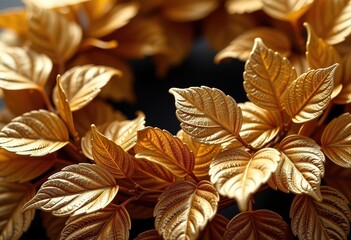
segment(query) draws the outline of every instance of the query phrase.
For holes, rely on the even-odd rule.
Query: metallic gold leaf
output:
[[[26,0],[26,4],[28,11],[29,18],[28,31],[28,36],[31,42],[31,47],[35,49],[39,52],[43,53],[50,57],[55,62],[61,62],[66,60],[76,53],[77,50],[82,38],[82,29],[75,23],[70,21],[63,16],[53,10],[41,8]]]
[[[28,229],[33,219],[35,214],[35,210],[31,210],[24,213],[22,213],[21,209],[24,204],[31,198],[35,195],[35,190],[33,186],[27,183],[14,183],[0,182],[0,204],[1,208],[0,215],[0,239],[20,239],[21,235]]]
[[[240,213],[233,218],[227,225],[227,229],[224,235],[224,240],[235,240],[248,239],[246,240],[265,239],[267,240],[272,239],[292,239],[291,231],[289,226],[283,219],[280,215],[270,210],[262,209],[263,210],[249,211]]]
[[[326,155],[332,161],[340,166],[350,168],[351,166],[351,141],[350,137],[351,133],[351,113],[345,113],[332,120],[323,131],[321,139],[322,150]]]
[[[277,169],[273,174],[268,183],[272,187],[280,190],[284,192],[291,192],[295,194],[306,194],[317,200],[322,200],[319,187],[320,187],[321,179],[324,175],[324,165],[325,157],[318,144],[313,140],[305,136],[292,134],[284,138],[279,145],[279,149],[282,155],[282,158],[278,165]]]
[[[193,140],[190,135],[186,134],[183,130],[181,130],[177,133],[177,137],[181,139],[189,148],[193,153],[195,157],[195,163],[194,167],[193,172],[195,175],[200,177],[203,176],[207,176],[209,171],[209,167],[213,159],[218,155],[221,150],[221,146],[219,145],[209,145],[200,143]]]
[[[265,27],[256,27],[246,31],[235,38],[226,48],[222,50],[215,56],[215,60],[217,63],[227,58],[237,58],[245,62],[249,57],[254,45],[256,38],[261,38],[266,46],[284,56],[289,56],[291,51],[291,44],[289,38],[282,32],[277,29]]]
[[[41,211],[40,214],[42,221],[43,227],[45,228],[46,236],[51,240],[58,240],[59,235],[60,237],[61,232],[65,226],[65,224],[68,219],[68,217],[58,217],[53,215],[49,212],[47,212]]]
[[[0,136],[0,147],[5,149],[8,151],[16,153],[20,155],[42,156],[56,151],[69,143],[69,139],[68,132],[62,120],[56,115],[46,110],[36,110],[26,113],[21,116],[14,118],[11,122],[1,129]]]
[[[126,151],[113,141],[109,139],[98,131],[94,124],[92,126],[92,136],[91,140],[92,142],[92,153],[94,161],[108,171],[115,178],[121,178],[130,177],[133,173],[134,169],[133,158]]]
[[[295,21],[308,10],[313,0],[263,0],[263,11],[272,17],[281,20],[286,20]]]
[[[207,224],[204,230],[202,230],[199,240],[206,240],[219,239],[223,239],[224,234],[226,230],[226,227],[229,221],[227,218],[222,215],[218,214],[216,214],[214,218]]]
[[[262,9],[263,5],[261,0],[227,0],[225,3],[226,8],[229,13],[232,14],[238,14],[249,13],[260,10]]]
[[[15,32],[20,35],[26,33],[28,25],[27,20],[27,12],[25,9],[21,8],[10,8],[12,9],[7,9],[4,11],[0,12],[0,27],[3,29],[9,29]]]
[[[48,170],[54,165],[55,161],[54,156],[36,157],[31,157],[18,155],[7,151],[3,149],[0,149],[0,178],[8,182],[17,182],[21,183],[23,182],[27,182],[34,179],[44,173]]]
[[[192,173],[194,166],[195,161],[193,153],[190,150],[186,145],[182,143],[180,139],[174,136],[170,133],[164,130],[156,128],[147,127],[142,130],[138,131],[137,136],[137,143],[134,148],[136,153],[135,158],[143,158],[161,165],[169,170],[174,174],[180,177],[183,177]]]
[[[256,39],[253,48],[253,50],[245,65],[244,78],[244,88],[249,99],[258,106],[265,109],[273,111],[282,111],[285,107],[284,98],[289,85],[296,77],[296,73],[294,69],[291,65],[288,59],[287,59],[267,48],[264,44],[261,39]]]
[[[330,161],[327,161],[326,168],[325,166],[326,172],[325,177],[322,179],[325,181],[326,185],[334,188],[339,191],[347,198],[350,203],[351,201],[351,190],[350,186],[351,176],[351,168],[345,168],[335,164]]]
[[[97,96],[101,90],[102,87],[106,85],[113,75],[121,75],[121,72],[118,70],[110,67],[89,65],[85,65],[83,66],[79,66],[72,68],[64,73],[61,77],[61,81],[62,87],[65,93],[72,112],[80,109],[85,106]],[[58,94],[58,90],[55,86],[54,93],[54,99],[56,98],[55,95]]]
[[[129,231],[131,227],[131,221],[129,215],[127,211],[123,206],[119,206],[111,204],[106,207],[96,212],[86,214],[77,216],[72,216],[67,220],[66,225],[61,234],[60,239],[63,240],[74,239],[78,240],[93,239],[129,239]]]
[[[351,2],[348,0],[337,0],[333,1],[325,0],[318,0],[320,1],[315,1],[309,12],[307,16],[307,20],[311,25],[315,31],[317,35],[325,40],[329,44],[336,44],[342,42],[351,32],[350,24],[351,22]]]
[[[330,187],[322,186],[321,190],[323,201],[319,202],[306,195],[297,195],[292,202],[290,211],[291,223],[292,232],[301,239],[311,240],[314,239],[346,239],[349,233],[350,227],[351,214],[347,199],[342,194]]]
[[[168,91],[175,96],[176,114],[181,123],[181,127],[185,132],[191,136],[197,141],[207,144],[218,144],[235,139],[239,134],[242,123],[242,115],[241,110],[237,105],[236,101],[231,97],[225,94],[220,90],[203,86],[204,87],[192,87],[185,89],[172,88]]]
[[[202,181],[197,184],[187,181],[183,181],[175,183],[165,190],[160,196],[154,211],[155,221],[155,227],[161,236],[166,239],[196,239],[199,235],[202,229],[204,229],[208,221],[209,221],[215,216],[218,206],[219,196],[214,186],[209,181]]]
[[[45,211],[49,211],[58,216],[78,215],[83,213],[87,214],[101,209],[105,207],[113,200],[117,193],[119,188],[111,174],[98,165],[85,163],[67,166],[60,171],[50,176],[46,182],[42,185],[35,196],[23,206],[23,211],[39,208]]]
[[[231,149],[221,153],[217,156],[211,164],[209,173],[211,177],[211,182],[214,183],[219,193],[223,196],[236,199],[240,210],[245,211],[248,206],[249,197],[258,190],[261,185],[267,182],[272,173],[276,170],[281,157],[278,150],[271,148],[263,148],[252,155],[244,150],[240,149]]]
[[[50,59],[46,56],[42,54],[37,53],[31,50],[27,50],[20,48],[14,47],[16,48],[6,48],[0,52],[0,88],[11,90],[28,89],[40,89],[44,87],[47,81],[49,76],[52,69],[52,63]]]
[[[285,96],[285,104],[287,113],[292,117],[293,122],[298,123],[303,123],[307,121],[311,120],[320,116],[329,103],[331,99],[331,95],[334,87],[333,80],[335,73],[338,64],[337,63],[327,68],[314,69],[307,72],[301,75],[295,80],[291,83]]]
[[[151,229],[153,230],[148,230],[141,233],[135,238],[133,239],[136,240],[163,240],[163,239],[158,233],[156,229]]]

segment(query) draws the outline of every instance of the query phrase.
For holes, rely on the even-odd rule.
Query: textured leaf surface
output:
[[[122,178],[129,177],[133,174],[134,168],[133,160],[131,156],[119,146],[114,142],[103,135],[98,131],[94,125],[92,127],[92,153],[94,161],[105,169],[110,172],[113,177],[118,178]]]
[[[276,18],[282,20],[289,20],[294,21],[297,19],[307,10],[309,6],[313,1],[314,0],[263,0],[263,10],[269,15],[274,18]]]
[[[35,195],[35,190],[33,186],[27,183],[23,184],[0,182],[0,204],[1,208],[0,213],[0,239],[19,239],[23,233],[28,229],[34,217],[35,210],[31,210],[24,213],[22,213],[21,209],[24,204],[31,198]]]
[[[266,182],[277,167],[280,159],[280,154],[276,149],[270,148],[264,148],[252,155],[244,150],[240,149],[231,149],[221,153],[214,160],[210,166],[210,170],[209,173],[211,177],[211,182],[214,183],[220,194],[227,197],[236,199],[240,210],[244,212],[247,208],[250,195],[257,191],[262,184]]]
[[[59,172],[49,177],[47,181],[41,186],[34,198],[27,202],[23,208],[25,211],[36,208],[39,208],[45,211],[49,211],[56,216],[78,215],[84,213],[90,213],[96,211],[105,207],[113,200],[117,193],[119,188],[116,184],[115,180],[111,174],[98,165],[83,163],[82,164],[72,165],[65,167]]]
[[[311,139],[300,135],[289,135],[280,142],[279,149],[282,154],[282,158],[276,170],[269,181],[269,185],[284,192],[291,192],[295,194],[305,194],[309,195],[317,200],[321,200],[321,196],[319,188],[320,187],[321,179],[324,175],[324,165],[325,157],[318,144]]]
[[[333,90],[333,80],[336,68],[337,68],[338,64],[335,64],[327,68],[322,68],[311,70],[301,75],[295,80],[291,83],[286,94],[285,99],[286,112],[290,115],[295,123],[302,123],[311,120],[320,116],[329,103],[331,99],[331,95]]]
[[[171,88],[170,92],[175,96],[176,114],[181,123],[181,127],[185,132],[191,136],[197,141],[208,144],[219,144],[236,138],[239,134],[242,123],[242,114],[240,109],[234,99],[217,89],[203,86],[204,87],[193,87],[186,89]]]
[[[322,149],[329,159],[340,166],[350,168],[351,166],[351,138],[350,140],[351,132],[351,113],[345,113],[332,120],[323,131],[321,139]]]
[[[221,239],[223,239],[224,234],[226,230],[226,227],[229,221],[227,218],[222,215],[218,214],[217,214],[206,226],[204,230],[203,229],[199,238],[201,240]]]
[[[305,195],[297,195],[293,200],[290,211],[291,223],[292,232],[301,239],[311,240],[314,239],[347,239],[350,228],[351,215],[347,200],[341,193],[330,187],[323,186],[321,189],[323,200],[322,202],[318,202]]]
[[[225,5],[227,10],[230,14],[235,14],[250,13],[261,9],[263,5],[261,0],[227,0]]]
[[[124,207],[111,204],[106,207],[96,212],[86,214],[77,216],[72,216],[67,220],[66,225],[61,234],[60,239],[65,240],[73,239],[77,240],[94,239],[129,239],[129,231],[131,227],[131,221],[129,215],[127,211]]]
[[[54,152],[63,147],[68,143],[69,138],[67,129],[61,119],[56,115],[46,110],[35,110],[15,118],[8,124],[1,129],[0,136],[0,146],[5,149],[11,152],[14,152],[21,155],[42,156]]]
[[[202,181],[196,185],[194,183],[186,181],[176,182],[164,191],[160,196],[154,210],[155,222],[155,227],[163,238],[168,239],[196,239],[201,231],[206,226],[207,222],[215,216],[219,199],[219,196],[214,186],[209,181]]]
[[[224,240],[238,240],[245,239],[249,240],[262,239],[292,239],[292,236],[289,225],[285,222],[281,216],[274,212],[269,210],[257,210],[255,211],[249,211],[240,213],[233,218],[227,225],[227,229],[224,235]]]
[[[136,158],[144,158],[150,161],[154,162],[163,166],[169,170],[174,174],[178,176],[183,177],[193,172],[194,164],[194,155],[186,145],[182,143],[182,141],[167,131],[156,128],[148,127],[144,129],[137,132],[137,143],[134,148],[136,153]]]

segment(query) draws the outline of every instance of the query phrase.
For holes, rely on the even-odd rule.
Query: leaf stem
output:
[[[257,151],[260,150],[254,147],[250,144],[245,141],[240,135],[239,133],[236,137],[237,140],[245,147],[253,151]]]
[[[124,207],[130,203],[131,202],[136,200],[141,196],[133,196],[129,198],[122,203],[121,202],[120,206]]]
[[[189,172],[189,176],[193,178],[198,184],[200,181],[192,171],[190,174]]]
[[[37,88],[40,93],[41,94],[46,105],[49,111],[53,112],[57,112],[56,111],[51,102],[45,90],[43,89],[45,88],[40,87],[38,88]]]
[[[323,113],[317,124],[318,127],[322,125],[327,119],[330,114],[332,109],[333,109],[334,103],[332,102],[331,101]]]

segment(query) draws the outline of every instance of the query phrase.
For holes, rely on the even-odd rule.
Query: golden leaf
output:
[[[280,20],[284,20],[295,21],[306,12],[309,8],[313,0],[263,0],[263,11],[272,17]]]
[[[224,234],[226,230],[226,227],[229,221],[227,218],[222,215],[218,214],[216,214],[214,218],[207,224],[205,228],[201,233],[199,240],[202,240],[223,239]]]
[[[213,159],[218,155],[221,150],[221,146],[219,145],[208,145],[197,142],[192,139],[190,135],[186,134],[183,130],[181,130],[177,133],[177,137],[181,139],[189,148],[193,153],[195,157],[195,162],[193,172],[195,175],[200,177],[203,176],[207,176],[209,171],[209,167]]]
[[[130,177],[133,173],[134,169],[133,158],[121,147],[113,141],[109,139],[98,131],[94,124],[92,126],[92,136],[91,140],[92,148],[92,153],[94,161],[108,171],[115,178],[121,178]]]
[[[101,18],[108,13],[109,10],[115,5],[117,1],[115,0],[101,0],[97,1],[87,1],[82,4],[83,7],[86,13],[89,20],[91,21],[95,21]]]
[[[11,8],[13,9],[8,9],[5,11],[0,12],[0,27],[2,28],[9,29],[15,32],[20,35],[25,34],[27,31],[28,24],[27,21],[27,11],[22,8]]]
[[[321,179],[324,175],[324,165],[325,157],[318,144],[313,140],[307,137],[293,134],[286,137],[279,143],[279,150],[281,151],[282,157],[281,161],[279,162],[277,170],[273,174],[268,184],[275,189],[278,189],[284,192],[291,192],[295,194],[306,194],[317,200],[321,200],[320,188]]]
[[[83,213],[87,214],[101,209],[105,207],[113,200],[117,193],[119,188],[111,174],[98,165],[85,163],[80,163],[82,164],[71,165],[64,168],[60,171],[50,176],[46,182],[42,185],[35,196],[23,206],[23,211],[39,208],[45,211],[49,211],[56,216],[75,216]]]
[[[249,99],[258,106],[265,109],[273,111],[282,111],[285,107],[284,98],[289,85],[296,77],[296,73],[289,60],[267,48],[264,44],[261,39],[256,39],[252,52],[245,65],[244,78],[244,88]]]
[[[351,133],[351,113],[344,113],[330,122],[324,130],[322,134],[321,140],[322,150],[329,159],[340,166],[350,168],[351,166],[351,141],[350,137]]]
[[[219,62],[227,58],[237,58],[245,62],[249,57],[255,43],[255,38],[261,38],[266,46],[284,56],[289,56],[291,51],[291,44],[289,39],[285,34],[278,30],[273,28],[263,27],[256,27],[246,31],[238,36],[225,48],[218,53],[215,57],[215,62]],[[260,57],[266,57],[265,55]],[[285,59],[284,62],[288,62]]]
[[[331,95],[333,90],[333,78],[338,65],[337,63],[327,68],[314,69],[307,72],[301,75],[295,80],[291,83],[289,87],[285,96],[285,104],[287,113],[292,117],[293,122],[298,123],[303,123],[318,117],[322,114],[323,110],[327,107],[331,99]]]
[[[323,201],[319,202],[305,195],[297,195],[292,202],[290,212],[292,230],[295,236],[297,235],[300,239],[312,240],[313,239],[347,239],[348,234],[350,229],[349,222],[351,219],[351,214],[347,199],[340,193],[331,187],[323,186],[322,185],[321,190]]]
[[[33,219],[35,214],[35,210],[31,210],[24,213],[22,213],[21,209],[24,204],[31,198],[35,195],[35,190],[33,186],[27,183],[14,183],[0,182],[0,203],[1,209],[0,216],[0,239],[20,239],[21,235],[28,229]]]
[[[263,5],[261,0],[227,0],[225,3],[226,8],[229,13],[232,14],[238,14],[249,13],[260,10],[262,9]]]
[[[276,169],[280,160],[280,153],[276,149],[270,148],[263,148],[252,155],[244,150],[240,149],[231,149],[221,153],[216,157],[210,166],[210,170],[209,173],[211,177],[211,182],[214,183],[218,191],[222,196],[226,196],[230,198],[234,198],[237,200],[240,211],[245,211],[248,206],[249,197],[258,190],[261,185],[268,181],[271,175]]]
[[[69,138],[67,129],[61,119],[56,115],[46,110],[34,110],[15,118],[8,124],[1,129],[0,136],[0,146],[8,151],[16,153],[20,155],[42,156],[56,151],[69,143]]]
[[[88,1],[90,0],[62,0],[58,1],[54,0],[31,0],[32,3],[41,8],[46,8],[50,9],[64,7],[72,7],[72,5],[77,5],[84,2]]]
[[[66,95],[71,111],[75,111],[80,109],[85,106],[98,95],[102,88],[106,85],[113,75],[119,75],[122,73],[118,70],[110,67],[89,65],[85,65],[83,66],[79,66],[72,68],[64,73],[61,77],[62,88]],[[56,98],[55,94],[58,94],[58,89],[56,86],[54,89],[54,99]]]
[[[52,69],[52,63],[50,59],[46,56],[42,54],[37,53],[31,50],[25,50],[22,48],[6,48],[0,52],[0,88],[11,90],[30,89],[40,89],[44,87],[47,81],[49,76]]]
[[[334,1],[324,0],[318,0],[320,1],[315,1],[309,12],[307,16],[307,20],[311,25],[315,31],[317,35],[325,40],[329,44],[336,44],[344,41],[347,36],[351,33],[351,28],[349,27],[351,23],[351,2],[348,0],[338,0]]]
[[[21,183],[23,182],[27,182],[39,176],[44,173],[51,168],[55,164],[55,160],[52,156],[40,157],[31,157],[18,155],[7,151],[3,149],[0,149],[0,178],[8,182],[17,182]]]
[[[327,185],[334,188],[339,191],[347,198],[350,203],[351,201],[351,190],[350,186],[351,176],[351,168],[345,168],[335,164],[329,161],[328,160],[325,169],[326,167],[326,173],[324,178],[323,179]]]
[[[145,120],[145,116],[142,112],[138,112],[138,116],[133,120],[127,120],[121,121],[117,120],[108,122],[96,127],[99,132],[100,132],[109,139],[110,139],[126,151],[129,151],[135,145],[137,137],[137,131],[144,128]],[[86,157],[93,159],[92,153],[92,149],[91,140],[92,133],[90,130],[82,139],[81,144],[82,150]]]
[[[61,234],[60,240],[69,239],[83,240],[88,239],[129,239],[129,231],[131,227],[131,221],[129,215],[127,211],[123,206],[119,206],[112,204],[96,212],[86,214],[77,216],[72,216],[67,220],[66,225]]]
[[[164,191],[160,196],[154,211],[155,221],[155,227],[161,236],[166,239],[196,239],[199,235],[202,229],[204,229],[208,221],[209,221],[215,216],[217,209],[219,198],[219,196],[214,186],[209,181],[200,181],[197,185],[191,182],[185,181],[180,182],[176,182]]]
[[[231,97],[225,94],[220,90],[203,86],[204,87],[192,87],[185,89],[172,88],[168,91],[175,96],[176,114],[181,123],[181,127],[185,132],[191,136],[197,141],[207,144],[220,144],[235,139],[239,134],[242,123],[242,115],[241,110],[237,105],[236,101]]]
[[[28,36],[31,42],[31,47],[47,55],[55,62],[62,62],[70,58],[77,50],[82,38],[82,30],[77,24],[68,20],[63,16],[53,10],[41,8],[26,0],[26,4],[28,11],[29,18],[28,29]]]
[[[148,230],[141,233],[135,238],[133,239],[136,240],[163,240],[163,239],[158,233],[156,229],[151,229],[153,230]]]
[[[134,148],[136,153],[135,158],[144,158],[150,161],[161,165],[166,168],[174,174],[178,176],[183,177],[192,173],[194,166],[194,155],[186,145],[182,143],[180,139],[174,136],[170,133],[164,130],[156,128],[146,127],[145,129],[138,131],[137,136],[137,143]]]
[[[233,218],[227,225],[227,229],[224,235],[224,239],[240,240],[243,239],[251,240],[260,239],[292,239],[291,231],[289,225],[285,222],[281,216],[274,212],[266,209],[261,209],[263,210],[249,211],[240,213]]]
[[[68,219],[68,217],[59,217],[55,216],[48,212],[41,211],[40,214],[42,221],[43,227],[45,228],[46,236],[51,240],[57,240],[61,233],[61,232],[65,226],[65,224]]]

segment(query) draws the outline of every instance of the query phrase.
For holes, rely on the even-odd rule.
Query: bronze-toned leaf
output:
[[[347,239],[350,229],[351,214],[347,199],[340,193],[331,187],[323,186],[322,185],[321,190],[323,201],[319,202],[306,195],[297,195],[292,202],[290,212],[292,230],[295,236],[297,235],[300,239],[312,240],[317,239]]]
[[[311,120],[320,116],[329,103],[331,99],[331,95],[334,87],[333,80],[335,73],[338,64],[337,63],[327,68],[314,69],[307,72],[301,75],[295,80],[291,83],[285,96],[285,104],[287,113],[292,117],[293,122],[298,123],[303,123],[307,121]]]
[[[29,20],[28,27],[28,36],[31,42],[31,47],[39,52],[43,53],[50,57],[55,62],[62,62],[70,58],[77,50],[82,38],[82,29],[75,23],[70,21],[63,16],[53,10],[41,8],[26,0],[26,4],[28,11]]]
[[[34,179],[44,173],[48,170],[54,165],[55,161],[54,156],[36,157],[31,157],[18,155],[7,151],[3,149],[0,149],[0,178],[8,182],[17,182],[21,183],[23,182],[27,182]]]
[[[263,11],[272,17],[281,20],[288,20],[293,22],[295,21],[308,10],[313,0],[263,0]]]
[[[163,240],[163,238],[159,235],[157,230],[155,229],[150,229],[152,230],[148,230],[141,233],[135,238],[133,239],[136,240]]]
[[[119,206],[111,204],[106,207],[96,212],[86,214],[77,216],[72,216],[67,220],[66,225],[61,234],[60,238],[61,240],[72,239],[80,240],[93,239],[129,239],[129,231],[131,227],[131,221],[129,215],[127,211],[123,206]]]
[[[183,181],[181,182],[176,182],[164,191],[160,196],[154,210],[155,222],[155,227],[161,236],[166,239],[196,239],[209,221],[215,216],[218,206],[219,196],[214,186],[209,181],[202,181],[197,184],[187,181]]]
[[[172,88],[168,91],[175,96],[176,113],[177,117],[181,122],[180,127],[197,141],[207,144],[220,144],[235,139],[239,134],[242,123],[242,115],[241,110],[237,105],[236,101],[231,97],[225,94],[220,90],[203,86],[204,87],[192,87],[185,89]]]
[[[58,217],[53,215],[49,212],[47,212],[41,211],[40,214],[42,221],[43,227],[45,228],[46,236],[51,240],[58,240],[59,235],[60,237],[61,232],[65,226],[65,224],[68,219],[68,217]]]
[[[322,150],[326,155],[332,161],[340,166],[350,168],[351,166],[351,141],[350,137],[351,133],[351,113],[344,113],[331,121],[324,130],[322,134],[321,140]]]
[[[119,75],[122,73],[118,70],[110,67],[102,66],[87,65],[83,65],[72,68],[64,73],[61,77],[62,88],[64,91],[68,100],[68,102],[72,112],[80,109],[85,106],[95,98],[100,92],[102,87],[106,85],[113,75]],[[54,99],[56,98],[55,94],[58,94],[58,90],[55,86],[54,93]]]
[[[60,171],[50,176],[46,182],[42,185],[34,197],[23,206],[23,211],[39,208],[45,211],[49,211],[58,216],[78,215],[84,213],[90,213],[96,211],[105,207],[113,200],[117,193],[119,188],[111,174],[106,170],[95,164],[82,163],[80,164],[67,166]]]
[[[25,9],[21,8],[10,8],[12,9],[7,9],[4,11],[0,12],[0,27],[2,28],[11,30],[15,32],[20,35],[25,34],[27,31],[28,24],[27,21],[27,12]]]
[[[26,113],[21,116],[15,118],[8,124],[1,129],[0,136],[0,147],[20,155],[42,156],[56,151],[69,143],[69,138],[67,129],[62,120],[56,115],[46,110],[33,110],[33,111]]]
[[[126,151],[113,141],[109,139],[98,131],[94,124],[92,125],[92,139],[91,137],[92,145],[92,153],[94,161],[108,171],[115,178],[121,178],[130,177],[133,173],[134,169],[133,158]]]
[[[324,165],[325,157],[318,144],[313,140],[305,136],[292,134],[286,137],[279,143],[279,149],[283,155],[277,169],[273,174],[268,183],[272,187],[280,190],[284,192],[291,192],[295,194],[306,194],[317,200],[321,200],[320,187],[321,179],[324,175]]]
[[[37,53],[31,50],[27,50],[20,48],[14,47],[16,48],[9,48],[3,49],[0,53],[0,88],[11,90],[30,89],[39,89],[44,87],[47,81],[49,76],[52,69],[52,63],[50,59],[46,56],[42,54]]]
[[[351,201],[351,190],[350,186],[351,176],[351,168],[345,168],[335,164],[330,161],[327,161],[325,169],[326,169],[326,173],[324,178],[322,179],[325,181],[326,185],[334,188],[339,191],[347,198],[350,203]]]
[[[192,173],[194,166],[194,155],[186,145],[182,143],[182,141],[167,131],[156,128],[146,127],[145,129],[138,131],[137,136],[137,143],[134,148],[136,153],[135,158],[144,158],[150,161],[154,162],[163,166],[169,170],[174,174],[178,176],[183,177]]]
[[[291,231],[289,226],[283,219],[280,215],[274,212],[269,210],[263,209],[264,210],[249,211],[240,213],[237,215],[228,223],[226,231],[224,235],[224,240],[238,240],[245,239],[249,240],[260,239],[292,239]]]
[[[296,73],[289,60],[267,48],[260,38],[256,39],[256,40],[249,58],[245,64],[244,79],[244,88],[249,99],[259,107],[272,111],[282,111],[285,107],[284,97],[285,97],[289,84],[296,79]]]
[[[222,196],[226,196],[230,198],[234,198],[238,201],[238,206],[241,211],[245,211],[248,206],[249,197],[258,190],[261,185],[267,182],[272,173],[276,170],[281,157],[280,152],[272,148],[263,148],[252,155],[244,150],[240,149],[231,149],[221,153],[216,157],[210,166],[210,170],[209,173],[211,177],[211,182],[214,183],[218,191]]]
[[[24,213],[22,213],[21,209],[24,204],[35,195],[35,190],[33,186],[27,183],[14,183],[0,182],[0,204],[1,208],[0,215],[0,239],[20,239],[21,235],[28,229],[33,219],[35,214],[35,210],[31,210]]]
[[[207,224],[204,230],[202,230],[199,240],[206,240],[219,239],[223,239],[224,234],[226,230],[226,227],[229,222],[229,221],[226,217],[222,216],[224,215],[216,214],[214,218]]]
[[[225,3],[226,8],[229,13],[232,14],[238,14],[249,13],[260,10],[262,9],[263,5],[261,0],[227,0]]]

